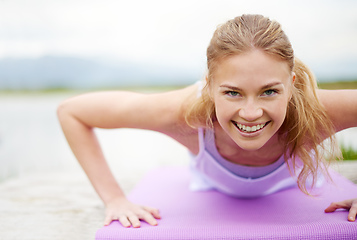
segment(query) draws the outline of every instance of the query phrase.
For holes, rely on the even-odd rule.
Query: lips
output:
[[[247,133],[252,133],[257,132],[261,130],[267,126],[270,122],[271,121],[269,121],[265,123],[253,125],[248,126],[243,124],[238,123],[234,121],[232,121],[235,126],[241,131]]]

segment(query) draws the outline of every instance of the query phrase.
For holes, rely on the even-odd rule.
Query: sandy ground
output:
[[[92,188],[89,182],[69,150],[56,120],[55,111],[56,107],[60,101],[68,97],[68,95],[57,95],[53,96],[0,96],[0,164],[0,240],[59,239],[94,239],[96,230],[103,226],[104,214],[104,206]],[[98,130],[97,133],[108,161],[114,173],[124,190],[128,193],[147,171],[160,166],[171,165],[188,165],[188,156],[186,150],[180,145],[169,138],[160,134],[147,131],[122,129],[123,130]],[[357,184],[357,161],[347,161],[333,167]],[[350,134],[344,140],[356,139],[356,129]]]
[[[10,179],[0,184],[0,239],[8,240],[15,239],[23,240],[32,239],[94,239],[95,233],[103,224],[104,218],[104,206],[94,191],[86,177],[78,165],[74,164],[71,168],[65,171],[40,172]],[[113,158],[107,157],[113,171],[124,190],[127,194],[148,170],[161,166],[170,165],[182,165],[187,164],[187,153],[183,148],[164,136],[155,133],[136,131],[119,131],[120,137],[118,141],[121,151]],[[156,146],[150,147],[151,143],[137,152],[130,145],[142,142],[149,142],[150,139]],[[141,137],[140,140],[128,139],[126,144],[120,144],[120,139],[125,135]],[[102,137],[103,134],[98,134],[103,142],[110,141],[111,135]],[[111,149],[107,146],[104,151],[110,156]],[[164,149],[167,154],[160,154],[159,149]],[[118,159],[125,159],[125,163],[120,164]]]

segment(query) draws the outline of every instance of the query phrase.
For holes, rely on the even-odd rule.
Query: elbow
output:
[[[65,122],[67,118],[71,116],[69,108],[67,101],[65,101],[63,102],[58,105],[56,113],[57,113],[57,117],[61,125]]]
[[[56,113],[57,113],[57,118],[63,130],[70,128],[72,130],[73,126],[80,127],[80,126],[88,128],[93,128],[89,126],[83,121],[78,113],[78,106],[76,106],[75,102],[69,99],[64,101],[58,105]]]

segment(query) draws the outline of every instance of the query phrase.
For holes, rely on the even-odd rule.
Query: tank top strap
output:
[[[205,138],[204,134],[205,136],[204,132],[205,132],[204,128],[198,128],[198,132],[199,146],[199,154],[203,152],[204,150],[205,152]]]
[[[205,149],[205,129],[203,128],[198,128],[199,147],[199,153],[202,153]],[[201,97],[203,86],[204,88],[204,84],[202,80],[198,81],[194,84],[198,85],[197,98]]]

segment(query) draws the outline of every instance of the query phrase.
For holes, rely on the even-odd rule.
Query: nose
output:
[[[263,113],[261,106],[254,101],[249,99],[239,111],[239,116],[245,120],[249,122],[252,122],[262,117]]]

